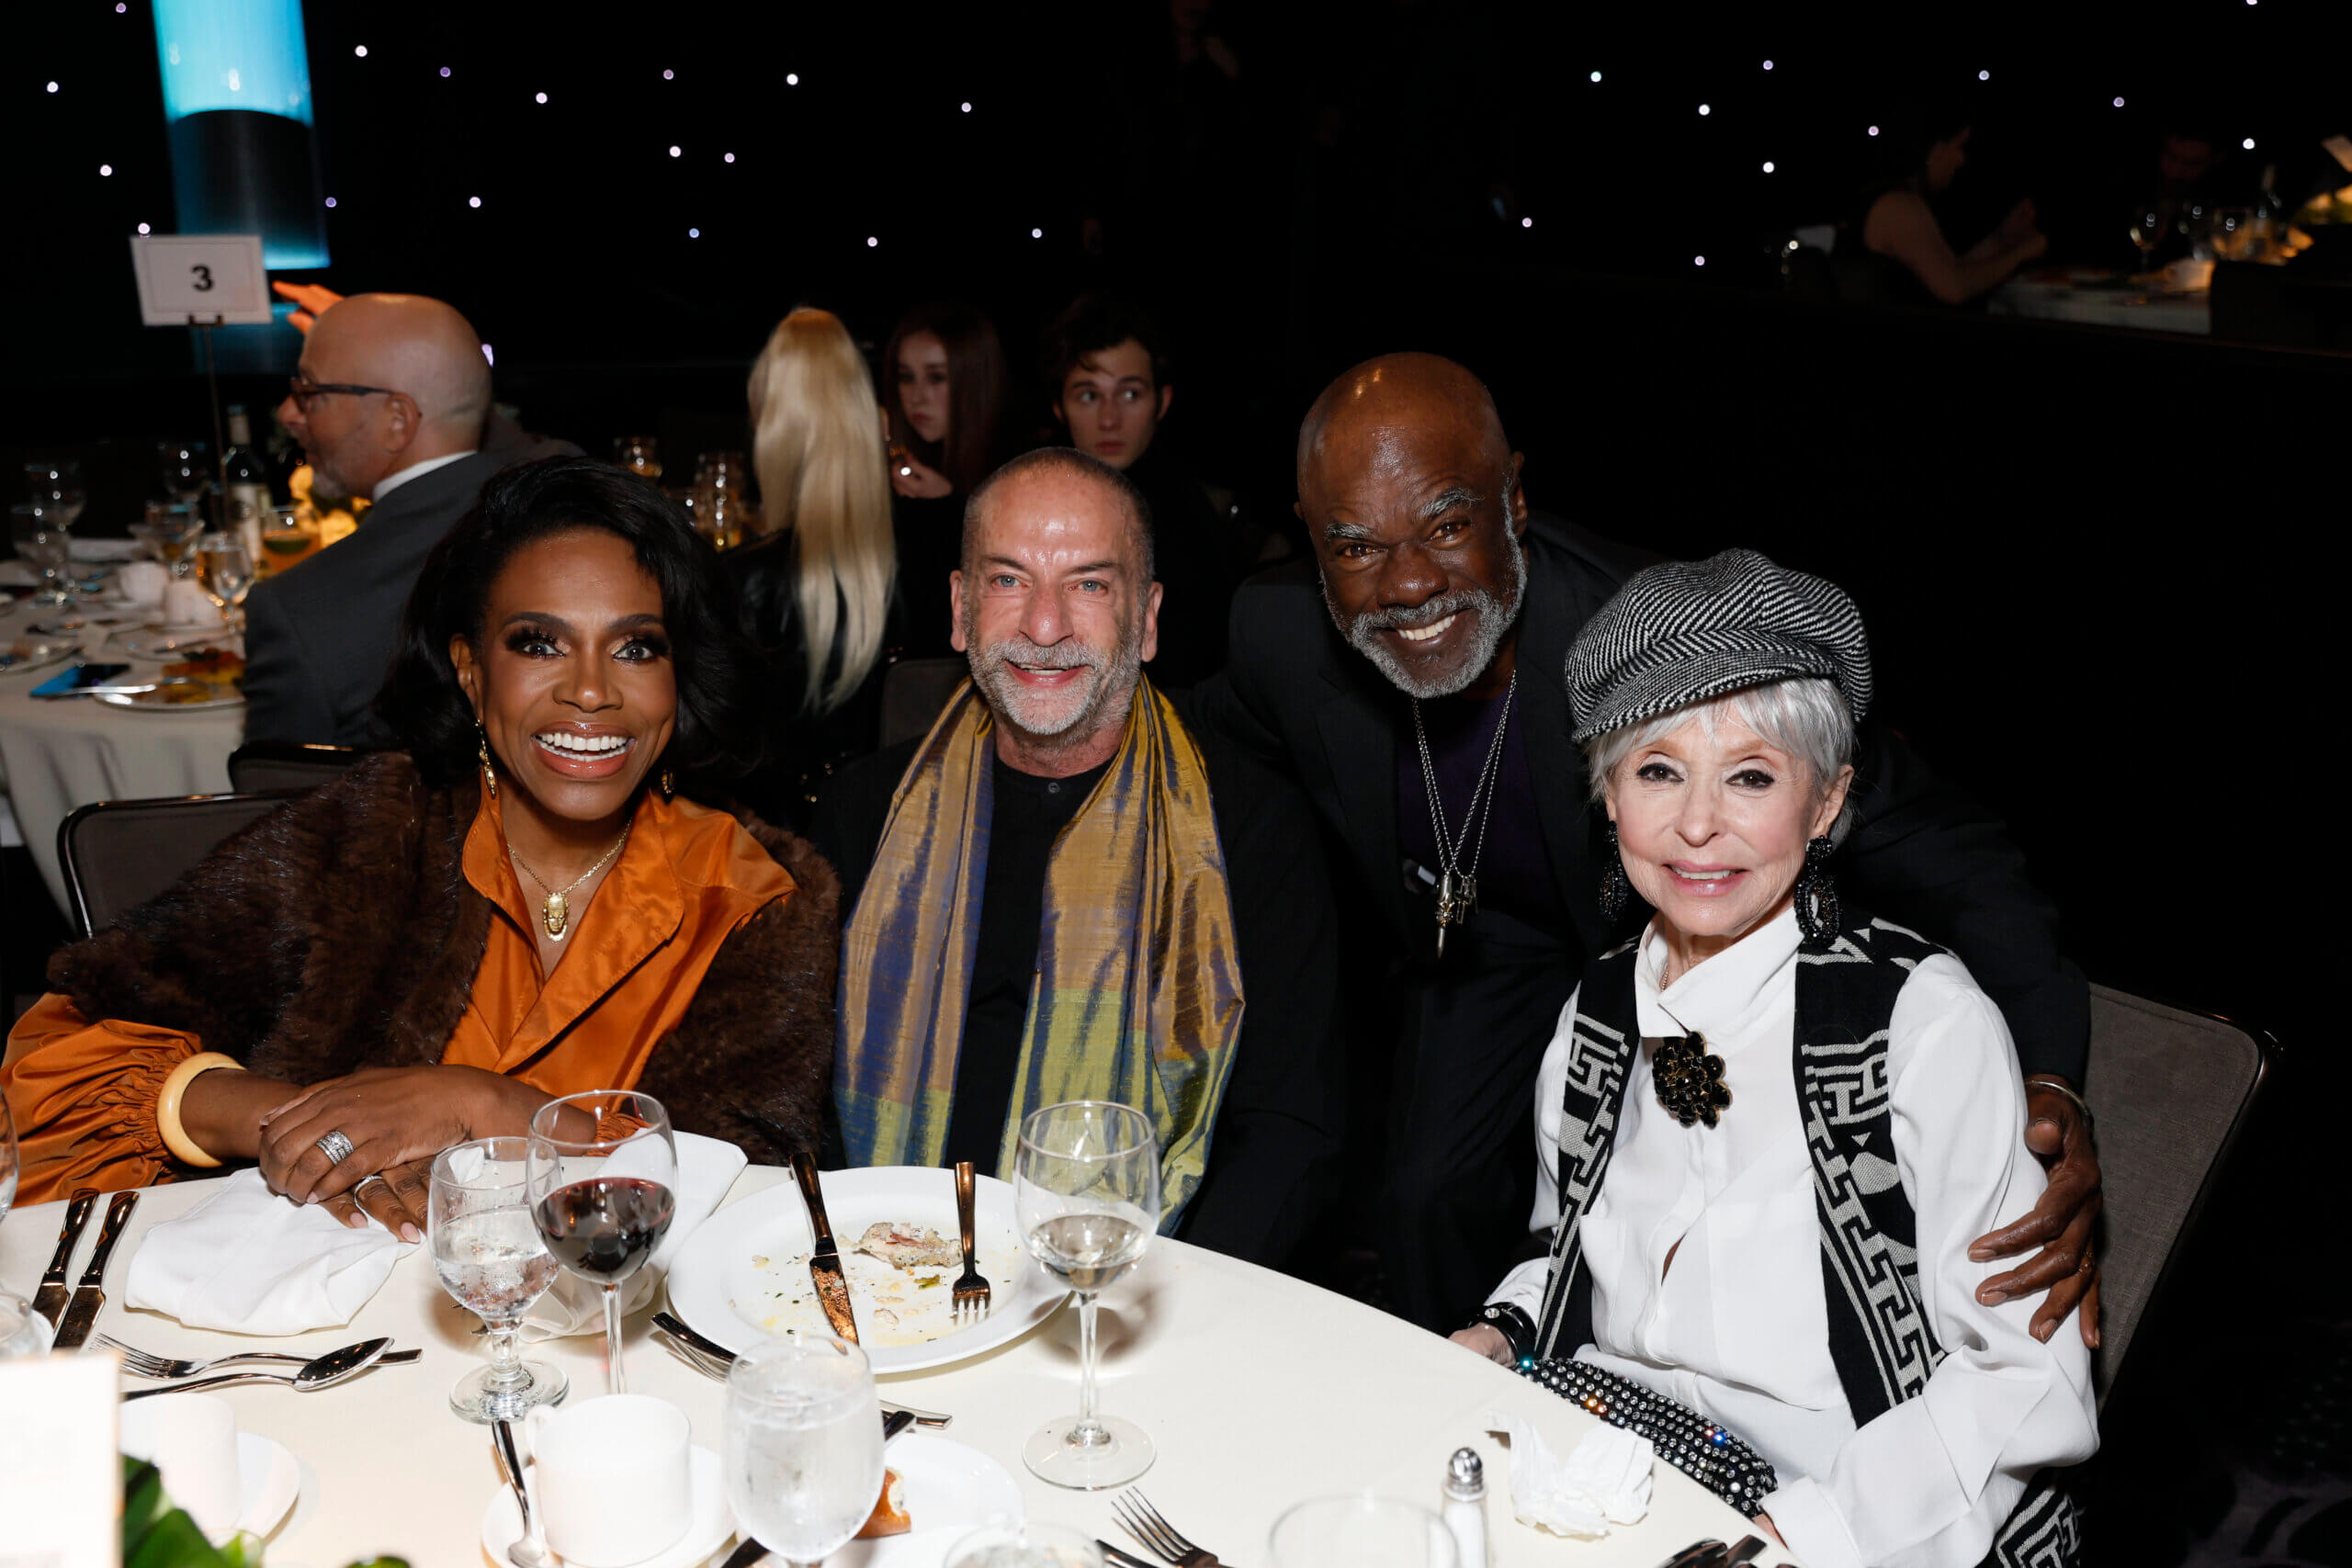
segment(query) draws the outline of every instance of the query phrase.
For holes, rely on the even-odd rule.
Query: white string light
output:
[[[674,70],[666,68],[662,73],[663,81],[670,81],[674,80]]]
[[[439,68],[438,73],[441,78],[447,79],[452,75],[451,68],[445,65]]]
[[[1761,165],[1762,172],[1768,175],[1775,173],[1775,164],[1773,161],[1767,160]]]
[[[1706,258],[1702,255],[1694,256],[1694,266],[1702,267],[1706,265]]]
[[[698,239],[700,232],[699,228],[689,228],[687,236],[691,239]]]
[[[1524,230],[1532,229],[1532,217],[1523,216],[1519,224]]]
[[[1977,74],[1977,79],[1981,82],[1984,82],[1989,81],[1989,70],[1980,70]]]
[[[1043,233],[1042,228],[1034,227],[1030,231],[1030,237],[1034,240],[1042,239]]]
[[[723,155],[723,160],[726,164],[732,164],[736,160],[736,155],[729,151]]]
[[[337,201],[335,197],[330,196],[324,198],[324,206],[329,209],[334,209],[337,205]]]
[[[469,197],[468,206],[471,209],[480,209],[482,205],[481,199],[479,196]]]
[[[878,237],[873,236],[868,236],[865,243],[868,248],[874,248],[878,246]]]
[[[668,155],[673,158],[682,157],[682,150],[680,146],[673,144],[668,148]]]
[[[52,96],[60,91],[60,84],[54,80],[46,84],[46,91]]]
[[[103,177],[110,177],[114,171],[110,164],[102,164],[99,167],[98,173]]]
[[[2112,107],[2119,108],[2125,107],[2125,99],[2119,96],[2112,100]]]
[[[2242,149],[2249,152],[2256,149],[2256,140],[2250,137],[2243,140],[2242,144]]]
[[[1708,117],[1711,113],[1711,106],[1702,102],[1698,107],[1698,114],[1702,117]]]
[[[150,233],[150,225],[144,222],[137,224],[136,232],[144,235]]]
[[[1877,125],[1872,125],[1868,128],[1868,135],[1871,137],[1877,137],[1880,133],[1880,129]]]
[[[355,47],[355,55],[359,58],[367,58],[369,51],[366,45],[361,44]]]
[[[540,105],[546,105],[548,101],[548,95],[544,92],[540,92],[536,95],[536,102]]]
[[[799,83],[799,78],[797,74],[793,73],[786,73],[786,80],[787,86],[797,86]]]
[[[1762,69],[1768,73],[1774,69],[1774,63],[1772,60],[1768,59],[1762,62]]]
[[[1602,73],[1595,69],[1589,74],[1589,82],[1599,85],[1602,80]]]
[[[972,113],[972,105],[969,101],[961,102],[960,108],[960,112],[967,114]]]

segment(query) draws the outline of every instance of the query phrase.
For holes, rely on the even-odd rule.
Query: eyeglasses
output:
[[[307,414],[314,399],[324,394],[371,395],[399,395],[395,389],[352,384],[324,384],[307,381],[299,376],[288,378],[289,393],[298,409]]]

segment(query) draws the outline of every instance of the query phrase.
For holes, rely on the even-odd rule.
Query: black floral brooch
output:
[[[1719,1123],[1721,1111],[1731,1103],[1731,1094],[1724,1080],[1724,1060],[1707,1052],[1703,1035],[1696,1033],[1658,1040],[1653,1065],[1655,1089],[1661,1106],[1686,1127],[1700,1122],[1712,1128]]]

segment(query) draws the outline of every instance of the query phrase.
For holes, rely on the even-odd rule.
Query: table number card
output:
[[[260,235],[135,235],[130,238],[143,323],[152,326],[185,326],[192,324],[269,324],[273,319]]]
[[[106,1353],[17,1359],[0,1363],[0,1568],[117,1568],[119,1549],[120,1464],[117,1444],[119,1357]]]

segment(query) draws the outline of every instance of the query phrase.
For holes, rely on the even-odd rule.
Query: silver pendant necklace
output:
[[[1449,836],[1440,799],[1438,783],[1418,699],[1413,702],[1415,736],[1439,853],[1441,874],[1437,899],[1437,955],[1442,959],[1448,928],[1465,922],[1476,901],[1476,874],[1482,856],[1484,833],[1491,815],[1495,781],[1515,694],[1516,670],[1508,683],[1499,718],[1458,834]],[[1465,845],[1471,851],[1466,867],[1462,863],[1461,853]]]

